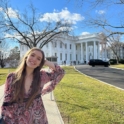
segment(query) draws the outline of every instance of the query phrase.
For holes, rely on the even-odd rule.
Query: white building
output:
[[[66,34],[61,34],[63,35],[59,36],[59,40],[58,38],[51,42],[50,42],[43,47],[42,50],[44,51],[46,59],[48,57],[57,57],[57,63],[60,64],[64,64],[64,60],[65,61],[67,65],[71,65],[70,64],[75,62],[75,64],[85,63],[86,62],[87,64],[90,59],[99,59],[100,57],[100,53],[101,43],[103,42],[100,37],[102,35],[99,33],[93,34],[84,35],[76,37],[74,36],[70,36]],[[28,47],[23,45],[20,45],[20,57],[22,57],[28,49]],[[102,54],[102,56],[106,57],[105,52],[106,54],[105,50]]]
[[[106,51],[107,51],[107,58],[109,58],[109,59],[117,59],[116,55],[119,57],[119,59],[124,59],[124,43],[123,42],[120,42],[118,44],[115,44],[115,46],[112,49],[110,47],[107,47]],[[115,55],[115,54],[117,54]]]

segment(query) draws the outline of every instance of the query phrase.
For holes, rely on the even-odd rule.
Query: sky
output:
[[[86,7],[82,9],[82,7],[78,7],[80,6],[75,4],[77,3],[73,1],[75,0],[73,0],[69,2],[69,0],[39,0],[35,1],[37,0],[23,0],[19,1],[15,0],[11,0],[11,4],[15,9],[18,8],[20,12],[21,11],[22,11],[32,2],[34,6],[38,9],[39,12],[44,14],[45,18],[49,17],[48,16],[55,20],[56,19],[62,17],[63,19],[67,19],[73,22],[75,27],[74,29],[75,35],[81,35],[82,33],[84,34],[88,32],[89,33],[93,33],[98,32],[98,29],[94,28],[84,27],[81,26],[85,17],[83,13],[86,9],[87,10],[86,8],[88,8],[88,5],[84,6]],[[100,14],[100,11],[104,13],[104,10],[94,10],[92,11],[98,14]]]
[[[74,35],[81,35],[94,33],[98,33],[102,31],[103,29],[97,27],[97,28],[90,27],[90,28],[87,26],[83,26],[83,23],[86,18],[86,15],[90,14],[90,16],[94,16],[93,17],[101,15],[108,17],[110,23],[111,22],[113,24],[118,25],[118,21],[117,18],[113,18],[119,10],[123,9],[122,8],[116,5],[111,8],[110,7],[106,7],[103,5],[100,6],[96,8],[92,9],[91,8],[88,3],[81,6],[81,4],[76,2],[82,0],[19,0],[10,0],[10,4],[12,6],[9,8],[11,16],[14,17],[15,12],[20,12],[18,13],[24,12],[24,11],[31,2],[37,10],[38,13],[42,13],[44,18],[43,18],[39,21],[48,21],[48,17],[52,19],[52,21],[56,21],[59,19],[67,20],[73,23],[73,29]],[[13,44],[9,44],[11,45],[11,47],[18,45],[17,43]],[[121,12],[119,16],[117,17],[122,16]]]

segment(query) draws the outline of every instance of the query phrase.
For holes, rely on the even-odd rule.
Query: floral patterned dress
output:
[[[40,97],[38,97],[34,99],[32,104],[31,105],[28,109],[25,109],[25,102],[21,103],[13,103],[12,105],[6,106],[2,106],[2,115],[4,115],[4,119],[6,123],[7,124],[48,124],[46,113],[43,103],[42,98]],[[64,75],[64,71],[60,66],[56,65],[55,66],[56,70],[52,70],[51,72],[47,72],[43,70],[41,70],[41,85],[38,90],[39,90],[39,94],[40,92],[42,96],[43,95],[49,92],[51,92],[60,81],[63,77]],[[12,72],[11,74],[9,74],[6,80],[5,86],[5,90],[4,92],[5,96],[4,98],[4,102],[9,102],[12,98],[12,90],[13,92],[12,85],[11,87],[13,74]],[[25,98],[28,98],[31,92],[32,87],[31,86],[27,94],[25,92]]]

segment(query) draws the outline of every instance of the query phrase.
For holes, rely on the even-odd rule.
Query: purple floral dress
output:
[[[2,114],[4,115],[4,119],[6,123],[7,124],[48,124],[46,113],[43,103],[42,98],[40,97],[34,99],[32,105],[27,109],[25,109],[25,102],[21,103],[13,103],[12,105],[8,106],[2,106]],[[39,90],[39,94],[40,92],[42,96],[43,95],[49,92],[51,92],[60,81],[63,77],[64,75],[64,71],[60,66],[56,65],[55,66],[56,70],[51,70],[51,72],[47,72],[43,70],[41,70],[41,85],[38,90]],[[12,98],[12,92],[13,90],[11,85],[12,83],[12,78],[13,73],[12,73],[10,74],[9,74],[6,80],[5,86],[5,90],[4,92],[5,96],[4,98],[4,102],[9,102]],[[32,90],[31,86],[27,94],[25,92],[25,98],[28,98],[31,92],[31,88]]]

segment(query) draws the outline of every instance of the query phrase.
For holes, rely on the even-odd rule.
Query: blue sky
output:
[[[34,6],[38,9],[38,12],[46,14],[45,13],[53,14],[52,13],[56,14],[54,13],[61,13],[65,10],[67,10],[71,16],[75,14],[78,14],[82,19],[73,20],[76,24],[75,23],[76,28],[74,29],[75,35],[79,35],[83,32],[87,32],[92,33],[99,32],[100,30],[100,29],[85,27],[82,28],[82,24],[84,19],[85,19],[85,12],[88,12],[89,7],[88,4],[85,4],[85,8],[84,6],[83,8],[78,6],[75,1],[77,0],[73,0],[69,2],[69,0],[41,0],[43,1],[39,0],[23,0],[19,1],[15,0],[11,0],[11,2],[10,3],[13,8],[13,10],[16,9],[19,11],[23,11],[30,3],[31,2],[32,2]],[[97,14],[101,11],[105,11],[101,9],[97,10],[93,10],[89,12],[93,14]],[[76,19],[76,16],[75,17]]]
[[[73,31],[75,35],[78,35],[90,33],[97,33],[102,31],[102,29],[100,28],[89,28],[88,26],[82,27],[83,23],[83,22],[86,18],[86,16],[89,12],[91,16],[106,15],[106,16],[111,23],[111,24],[115,24],[118,25],[118,18],[114,18],[118,12],[119,11],[122,9],[124,9],[122,5],[121,7],[117,5],[112,7],[106,7],[103,5],[93,9],[90,8],[88,3],[87,5],[86,2],[81,8],[79,3],[78,5],[76,2],[78,0],[70,0],[70,3],[69,0],[31,0],[33,1],[29,0],[10,0],[11,9],[10,9],[12,13],[13,13],[16,11],[21,12],[26,9],[28,5],[29,5],[31,1],[36,8],[38,13],[43,13],[44,15],[44,21],[47,21],[47,17],[51,17],[55,22],[58,18],[58,16],[62,18],[66,19],[72,22],[73,22],[74,28],[73,26]],[[117,17],[122,16],[121,12],[119,16]],[[15,14],[11,14],[13,15]],[[16,46],[16,43],[15,44]]]

